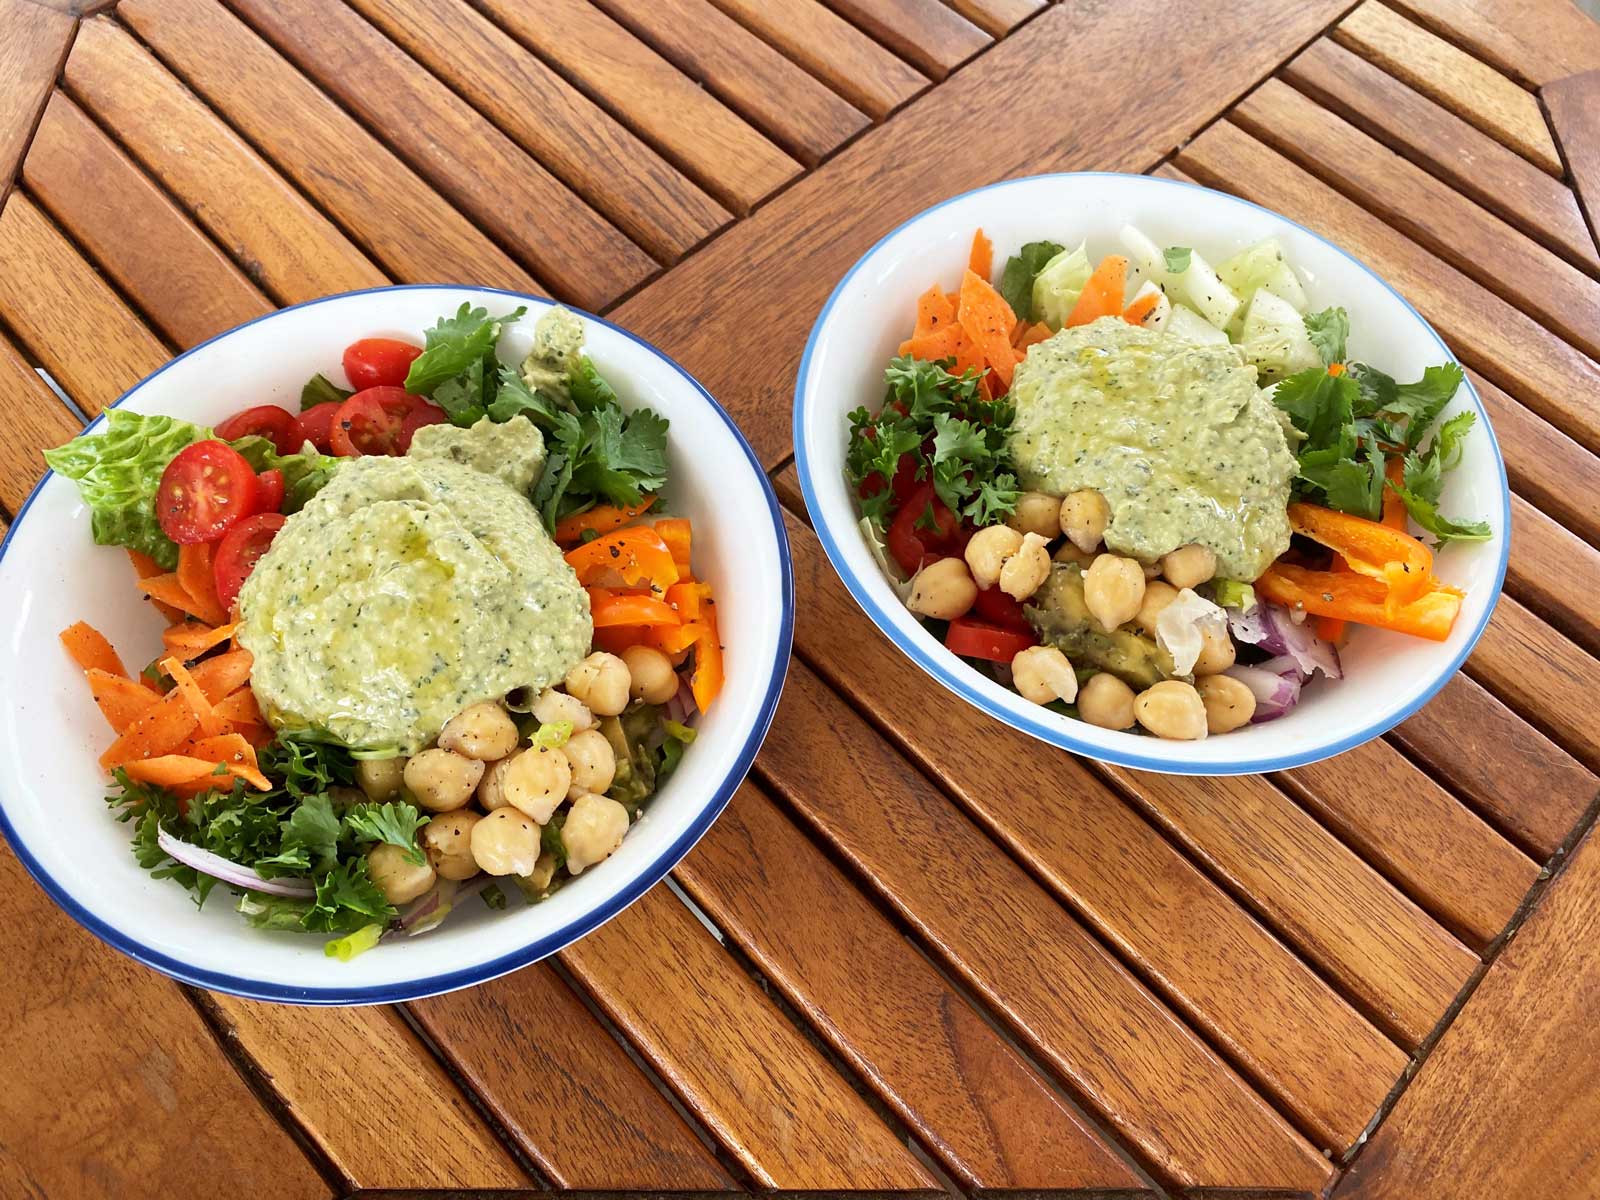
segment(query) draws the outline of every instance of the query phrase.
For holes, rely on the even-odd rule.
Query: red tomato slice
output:
[[[282,471],[278,469],[270,469],[257,476],[257,512],[277,512],[281,509],[285,493],[285,479]]]
[[[273,442],[278,453],[286,455],[298,450],[301,443],[295,439],[297,420],[290,412],[276,405],[258,405],[244,410],[218,424],[214,429],[218,438],[229,441],[252,435],[262,436]]]
[[[342,403],[334,415],[330,431],[330,443],[335,453],[341,455],[401,455],[409,443],[409,435],[405,429],[406,420],[420,407],[433,408],[425,399],[407,393],[399,387],[381,386],[358,392]]]
[[[215,553],[213,568],[217,596],[224,608],[231,609],[242,585],[286,521],[286,517],[274,512],[262,512],[240,520],[223,538]]]
[[[158,487],[155,506],[158,523],[167,536],[179,544],[198,544],[217,540],[238,520],[257,510],[257,484],[255,472],[247,460],[223,440],[203,440],[184,448],[168,463]]]
[[[946,647],[959,656],[997,662],[1010,662],[1016,654],[1038,643],[1038,639],[1031,633],[1007,628],[971,616],[958,618],[950,623],[945,640]]]
[[[403,385],[411,364],[423,352],[420,347],[392,338],[375,337],[357,340],[344,351],[342,363],[351,387],[357,391],[383,386],[399,387]]]
[[[449,419],[444,410],[428,402],[420,402],[403,421],[398,444],[402,453],[408,451],[415,432],[423,426],[444,423]]]
[[[891,522],[885,539],[891,556],[906,574],[913,574],[929,560],[958,553],[964,548],[965,536],[960,521],[935,495],[932,484],[924,483],[917,486],[905,500]],[[918,527],[931,502],[933,508],[935,529]]]
[[[973,612],[987,621],[1000,626],[1021,631],[1031,631],[1031,626],[1027,618],[1022,604],[996,586],[978,591]]]
[[[326,401],[302,412],[296,420],[296,451],[307,441],[312,442],[322,453],[333,454],[330,438],[332,421],[341,404]]]

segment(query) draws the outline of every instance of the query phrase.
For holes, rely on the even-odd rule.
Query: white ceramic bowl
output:
[[[614,855],[540,904],[493,912],[475,902],[426,936],[395,938],[346,964],[325,956],[320,935],[257,932],[234,913],[227,889],[218,887],[202,911],[175,883],[151,879],[129,853],[130,827],[112,819],[102,799],[108,789],[95,759],[112,737],[56,636],[61,627],[82,618],[104,631],[132,666],[159,652],[160,621],[138,597],[124,552],[91,545],[88,513],[71,481],[50,474],[33,492],[0,549],[0,680],[0,827],[27,868],[62,907],[105,941],[150,966],[193,984],[250,997],[301,1003],[377,1003],[426,996],[481,982],[549,955],[613,916],[661,879],[711,825],[749,768],[774,712],[789,657],[794,603],[787,542],[777,503],[758,461],[727,414],[687,372],[646,342],[598,318],[586,316],[588,352],[628,405],[649,405],[671,420],[669,504],[694,521],[696,566],[716,589],[728,673],[723,691],[700,725],[700,737]],[[317,300],[270,314],[192,349],[133,388],[118,402],[123,407],[211,424],[248,405],[275,402],[296,411],[303,382],[318,370],[337,378],[342,349],[357,337],[387,334],[420,341],[422,330],[466,300],[500,314],[525,303],[531,311],[502,340],[502,357],[520,361],[546,300],[488,289],[423,286],[371,290]]]
[[[1192,245],[1214,263],[1266,236],[1277,234],[1305,281],[1313,308],[1342,304],[1351,316],[1350,354],[1405,380],[1454,356],[1416,310],[1367,266],[1310,230],[1256,205],[1195,185],[1146,176],[1090,173],[1023,178],[996,184],[943,202],[893,230],[856,263],[835,288],[815,324],[798,373],[794,423],[797,464],[805,499],[824,549],[851,592],[879,628],[922,669],[980,710],[1043,741],[1100,760],[1153,771],[1189,774],[1239,774],[1290,768],[1339,753],[1383,733],[1424,704],[1459,667],[1485,628],[1501,588],[1508,553],[1509,497],[1503,462],[1481,403],[1469,383],[1446,412],[1472,406],[1480,417],[1444,490],[1444,511],[1488,520],[1495,535],[1489,543],[1451,547],[1437,557],[1440,577],[1468,593],[1451,638],[1439,644],[1370,628],[1355,630],[1343,654],[1344,680],[1310,684],[1296,710],[1279,720],[1194,742],[1169,741],[1098,728],[1042,709],[976,671],[944,648],[899,601],[866,548],[844,472],[848,412],[860,404],[876,412],[884,397],[883,368],[911,327],[916,297],[936,282],[953,289],[967,260],[973,232],[980,226],[993,241],[997,264],[1028,240],[1088,241],[1091,258],[1118,250],[1118,229],[1131,222],[1161,245]]]

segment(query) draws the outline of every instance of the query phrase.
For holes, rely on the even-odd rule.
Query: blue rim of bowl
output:
[[[1181,180],[1114,172],[1062,172],[1005,180],[953,196],[916,214],[880,238],[843,276],[820,311],[807,342],[796,376],[792,429],[796,463],[802,494],[827,557],[853,597],[886,637],[922,669],[949,690],[992,717],[1052,745],[1099,761],[1160,773],[1198,775],[1239,775],[1291,769],[1335,755],[1375,738],[1414,714],[1452,678],[1480,639],[1500,599],[1508,561],[1511,532],[1509,487],[1503,458],[1486,410],[1469,379],[1462,383],[1488,437],[1498,474],[1502,503],[1502,526],[1493,597],[1454,660],[1418,698],[1403,710],[1377,720],[1359,732],[1333,742],[1281,756],[1210,762],[1178,762],[1130,750],[1087,744],[1073,735],[1070,719],[1052,714],[1053,720],[1011,713],[996,706],[962,675],[977,673],[949,651],[931,655],[905,636],[848,565],[831,527],[819,515],[815,480],[805,439],[806,383],[817,342],[836,302],[863,266],[889,241],[938,210],[978,195],[1046,180],[1096,178],[1139,179],[1151,185],[1202,191],[1255,210],[1296,229],[1340,255],[1396,298],[1427,332],[1447,359],[1455,359],[1445,342],[1409,301],[1372,269],[1332,241],[1277,212],[1235,196]],[[1149,740],[1127,734],[1130,741]]]
[[[706,832],[743,782],[772,722],[790,661],[795,611],[793,570],[788,540],[776,494],[759,460],[730,415],[686,369],[644,338],[589,312],[567,305],[569,311],[612,330],[647,349],[691,385],[733,434],[762,486],[777,543],[782,579],[782,616],[772,673],[756,719],[733,765],[695,820],[663,853],[607,902],[526,946],[472,967],[401,982],[357,988],[302,988],[199,969],[149,947],[88,911],[37,861],[20,838],[0,802],[0,830],[29,873],[66,912],[104,942],[137,961],[182,982],[250,999],[307,1005],[379,1004],[414,1000],[482,983],[540,960],[566,947],[624,910],[663,878]],[[322,297],[276,310],[218,334],[182,353],[123,393],[106,411],[118,406],[174,364],[247,327],[298,310],[362,295],[431,290],[494,294],[540,306],[556,303],[547,298],[503,289],[466,284],[415,284],[369,288]],[[34,501],[53,473],[48,470],[16,513],[10,530],[0,542],[1,560]],[[104,421],[104,411],[84,427],[85,433]]]

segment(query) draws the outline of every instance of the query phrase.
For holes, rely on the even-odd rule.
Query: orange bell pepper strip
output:
[[[690,680],[690,687],[700,712],[706,712],[724,684],[723,652],[717,625],[714,599],[708,594],[703,597],[699,619],[695,624],[697,635],[694,644],[694,665]]]
[[[553,540],[564,549],[578,545],[591,530],[597,535],[610,532],[625,525],[650,509],[656,501],[655,495],[646,495],[639,504],[621,507],[601,505],[565,517],[556,523]]]
[[[1120,315],[1124,312],[1128,259],[1120,255],[1108,255],[1096,267],[1065,322],[1067,327],[1087,324],[1101,317]]]
[[[667,545],[679,572],[680,580],[688,579],[691,574],[692,527],[690,521],[684,518],[668,518],[655,521],[653,527]]]
[[[1415,602],[1436,587],[1432,554],[1420,541],[1405,532],[1375,521],[1315,505],[1299,502],[1288,505],[1289,520],[1294,531],[1332,549],[1341,556],[1351,571],[1384,583],[1389,590],[1391,608]]]
[[[615,531],[578,546],[564,556],[584,586],[609,586],[614,572],[626,587],[646,585],[657,595],[664,595],[666,589],[679,580],[680,576],[669,546],[655,530],[647,527],[632,527]]]
[[[1405,533],[1408,529],[1408,511],[1404,502],[1394,487],[1386,486],[1383,494],[1382,505],[1381,524]],[[1403,484],[1403,458],[1398,455],[1391,455],[1386,462],[1385,473],[1387,483],[1399,486]]]
[[[1278,561],[1253,583],[1256,592],[1269,601],[1317,616],[1330,617],[1391,630],[1436,641],[1447,640],[1460,609],[1462,596],[1452,589],[1437,587],[1410,603],[1397,606],[1389,604],[1391,591],[1385,582],[1361,574],[1314,570]]]
[[[622,625],[678,625],[682,623],[677,612],[662,599],[636,592],[620,592],[593,586],[589,591],[593,624],[597,628]]]
[[[993,249],[992,242],[984,233],[980,227],[975,233],[970,252],[968,269],[985,281],[991,278],[993,271]]]
[[[1008,303],[988,281],[969,269],[964,275],[961,286],[958,320],[983,360],[1005,387],[1009,388],[1016,363],[1016,355],[1011,343],[1011,334],[1016,324],[1016,318]]]

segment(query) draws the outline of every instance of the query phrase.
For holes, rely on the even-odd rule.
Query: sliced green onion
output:
[[[325,956],[338,958],[341,962],[347,962],[362,953],[376,946],[386,927],[381,923],[371,923],[343,937],[325,942]]]
[[[573,733],[573,725],[571,721],[564,720],[541,724],[531,739],[533,747],[552,749],[564,747]]]
[[[685,744],[691,744],[695,739],[698,733],[695,729],[673,720],[664,720],[664,727],[667,733],[677,740]]]

